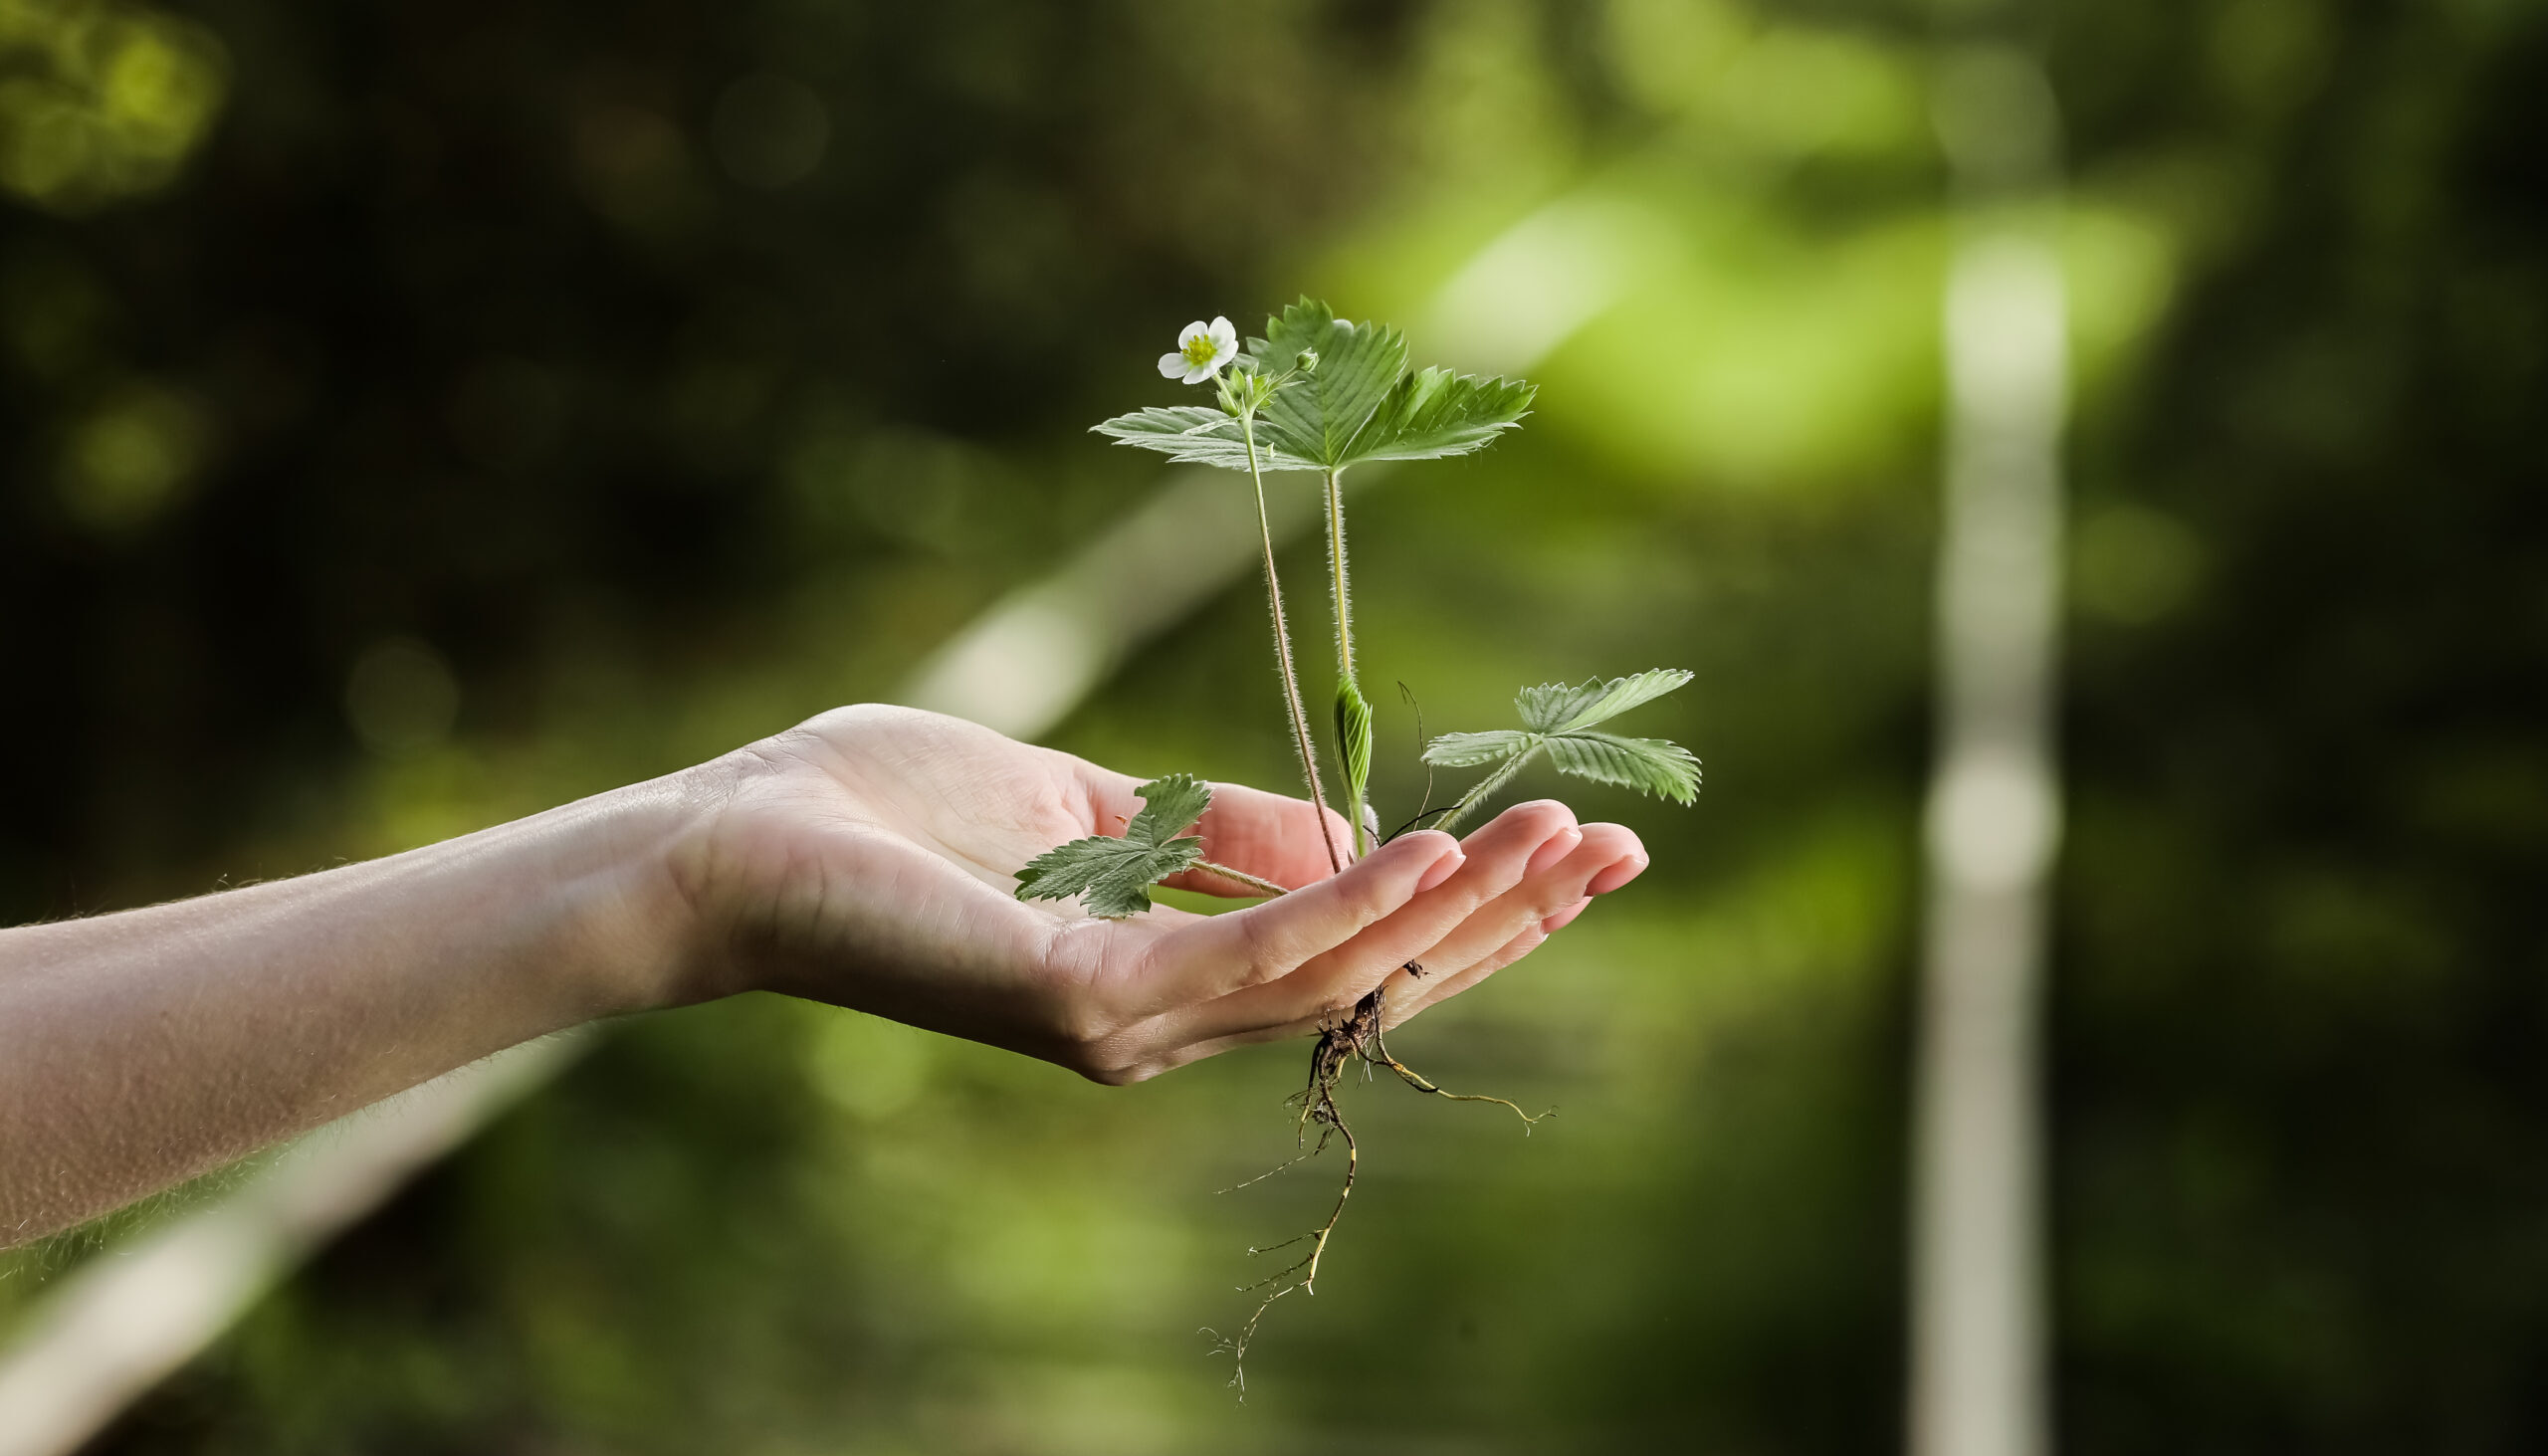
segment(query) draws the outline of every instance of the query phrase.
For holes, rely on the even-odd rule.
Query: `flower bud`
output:
[[[1314,374],[1319,363],[1319,355],[1315,349],[1303,349],[1297,356],[1296,365],[1303,374]]]
[[[1345,802],[1350,813],[1360,816],[1366,797],[1374,743],[1373,711],[1351,677],[1339,677],[1334,708],[1337,747],[1345,780]],[[1359,849],[1363,841],[1359,824],[1356,843]]]

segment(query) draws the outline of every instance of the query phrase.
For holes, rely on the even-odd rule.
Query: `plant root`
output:
[[[1215,1340],[1212,1352],[1230,1354],[1234,1368],[1229,1384],[1245,1399],[1244,1356],[1266,1315],[1279,1300],[1298,1290],[1315,1297],[1315,1279],[1354,1188],[1359,1170],[1359,1143],[1336,1101],[1336,1090],[1356,1062],[1362,1064],[1367,1081],[1373,1067],[1385,1067],[1415,1091],[1453,1101],[1489,1103],[1504,1107],[1522,1121],[1526,1133],[1556,1110],[1531,1115],[1506,1098],[1449,1092],[1395,1058],[1385,1046],[1384,988],[1376,988],[1360,999],[1345,1018],[1323,1029],[1313,1049],[1307,1086],[1286,1101],[1298,1110],[1296,1144],[1304,1149],[1279,1165],[1222,1191],[1234,1191],[1265,1180],[1323,1152],[1334,1141],[1344,1144],[1347,1161],[1342,1187],[1322,1225],[1276,1244],[1247,1249],[1250,1257],[1308,1244],[1307,1251],[1289,1265],[1239,1292],[1267,1291],[1234,1336],[1224,1337],[1209,1329],[1199,1332]],[[1411,961],[1402,967],[1420,979],[1423,968]]]

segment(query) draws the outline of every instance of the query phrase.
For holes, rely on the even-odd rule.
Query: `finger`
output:
[[[1535,925],[1513,938],[1484,960],[1463,970],[1459,979],[1439,997],[1410,1002],[1401,1010],[1392,1000],[1384,1003],[1384,1028],[1394,1029],[1436,999],[1446,998],[1528,955],[1549,937]],[[1331,1017],[1307,1019],[1279,1026],[1256,1028],[1180,1048],[1162,1059],[1162,1071],[1243,1046],[1268,1041],[1305,1037],[1322,1030],[1335,1019]]]
[[[1464,842],[1465,862],[1441,884],[1412,898],[1405,906],[1369,929],[1274,980],[1247,983],[1213,1002],[1179,1013],[1161,1033],[1167,1044],[1214,1039],[1244,1031],[1309,1021],[1352,1005],[1397,967],[1435,944],[1483,907],[1500,899],[1528,879],[1535,865],[1567,856],[1581,839],[1570,810],[1556,801],[1539,801],[1511,807]]]
[[[1540,928],[1545,934],[1553,935],[1575,921],[1592,903],[1592,897],[1588,896],[1541,922]]]
[[[1262,1006],[1247,1007],[1248,998],[1262,996],[1268,988],[1238,993],[1185,1019],[1183,1030],[1152,1028],[1155,1045],[1169,1048],[1160,1065],[1172,1066],[1242,1044],[1308,1035],[1321,1029],[1376,984],[1387,983],[1388,1020],[1393,1026],[1429,1004],[1458,993],[1526,954],[1549,936],[1542,922],[1565,913],[1572,901],[1589,900],[1592,883],[1622,884],[1645,866],[1646,855],[1634,834],[1616,825],[1598,824],[1578,830],[1569,825],[1529,854],[1522,879],[1471,915],[1423,955],[1427,973],[1413,977],[1397,965],[1383,965],[1379,977],[1282,1022],[1233,1025],[1227,1013],[1241,1006],[1261,1014]],[[1491,852],[1484,829],[1469,840],[1472,864]],[[1290,979],[1300,981],[1311,974],[1307,968]]]
[[[1463,992],[1531,954],[1549,939],[1551,933],[1540,923],[1527,927],[1491,953],[1447,977],[1431,978],[1420,993],[1393,998],[1383,1005],[1383,1029],[1394,1029],[1430,1007]]]
[[[1428,972],[1420,977],[1402,974],[1391,981],[1386,1001],[1393,1023],[1472,987],[1511,960],[1496,958],[1518,939],[1536,943],[1576,920],[1593,897],[1592,886],[1608,881],[1624,882],[1645,857],[1633,834],[1617,825],[1588,826],[1584,843],[1573,854],[1455,931],[1421,962]]]
[[[1588,894],[1596,897],[1614,892],[1640,876],[1648,866],[1649,860],[1640,846],[1638,850],[1624,857],[1594,877],[1588,887]]]
[[[1426,832],[1401,837],[1341,874],[1250,908],[1179,925],[1151,943],[1132,980],[1132,1015],[1154,1016],[1217,999],[1241,988],[1281,978],[1438,887],[1463,867],[1463,847],[1446,834]]]

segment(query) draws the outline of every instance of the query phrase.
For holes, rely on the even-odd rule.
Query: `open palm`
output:
[[[1207,857],[1297,892],[1218,917],[1161,907],[1126,922],[1092,919],[1074,905],[1016,901],[1015,874],[1031,858],[1069,839],[1121,830],[1140,807],[1135,778],[942,715],[876,706],[837,710],[712,764],[708,826],[678,859],[677,874],[701,921],[700,952],[684,993],[699,999],[755,986],[832,1002],[1043,1057],[1106,1083],[1132,1082],[1240,1043],[1307,1033],[1394,975],[1387,999],[1392,1023],[1524,956],[1590,900],[1630,881],[1646,864],[1636,837],[1614,824],[1580,826],[1562,803],[1518,804],[1459,843],[1432,831],[1405,835],[1331,876],[1318,815],[1306,801],[1220,784],[1198,828]],[[1238,893],[1229,883],[1200,870],[1168,883],[1213,895]]]

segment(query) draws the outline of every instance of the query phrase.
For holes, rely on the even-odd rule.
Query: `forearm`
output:
[[[686,778],[636,785],[511,824],[383,860],[129,913],[0,932],[0,1246],[63,1227],[524,1040],[650,1003],[665,984],[682,931],[679,896],[665,880],[661,848],[692,816]]]
[[[1420,959],[1452,990],[1524,952],[1565,907],[1623,883],[1644,863],[1632,837],[1607,825],[1579,831],[1563,805],[1517,805],[1459,846],[1437,833],[1410,834],[1331,877],[1321,811],[1302,801],[1232,789],[1197,824],[1214,858],[1294,891],[1223,918],[1165,909],[1117,922],[1029,907],[1011,895],[1015,868],[1056,845],[1127,823],[1140,804],[1137,780],[935,714],[871,706],[837,710],[716,762],[403,856],[138,912],[0,933],[0,1246],[66,1226],[509,1046],[600,1016],[771,987],[1046,1057],[1101,1081],[1132,1082],[1244,1041],[1307,1031]]]

